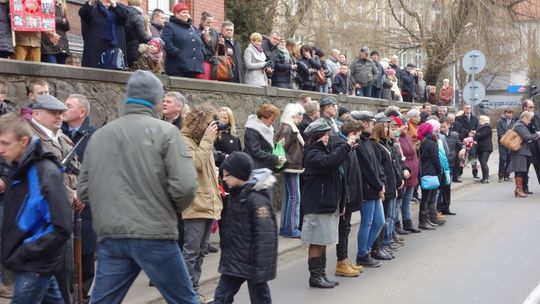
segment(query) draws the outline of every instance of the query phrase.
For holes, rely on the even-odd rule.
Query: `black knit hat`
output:
[[[239,179],[244,181],[248,181],[252,170],[254,166],[253,161],[250,156],[246,153],[242,152],[234,152],[228,156],[224,161],[221,167],[222,170],[226,170],[229,174]]]
[[[338,112],[338,117],[340,117],[344,114],[346,113],[350,113],[350,112],[347,108],[343,107],[339,107]]]

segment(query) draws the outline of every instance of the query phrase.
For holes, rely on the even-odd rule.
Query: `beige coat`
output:
[[[223,206],[218,187],[218,178],[216,172],[216,167],[213,152],[214,144],[217,134],[213,134],[205,133],[200,143],[196,143],[194,139],[182,131],[188,150],[192,155],[194,165],[197,172],[197,177],[198,189],[195,198],[189,207],[182,212],[182,219],[214,219],[219,220]]]
[[[31,121],[30,122],[31,126],[34,134],[40,138],[44,150],[51,152],[55,155],[59,163],[64,159],[74,146],[73,142],[67,136],[62,133],[58,139],[58,143],[55,142],[47,135],[36,125]],[[64,183],[68,190],[68,196],[71,203],[72,203],[76,194],[77,185],[78,181],[78,176],[74,174],[70,173],[64,173]],[[80,164],[75,155],[70,163],[71,167],[77,170],[80,168]]]

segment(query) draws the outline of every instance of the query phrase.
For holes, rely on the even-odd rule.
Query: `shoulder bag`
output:
[[[512,128],[513,129],[508,129],[501,139],[500,144],[504,147],[513,152],[515,152],[520,151],[523,140],[519,134]]]

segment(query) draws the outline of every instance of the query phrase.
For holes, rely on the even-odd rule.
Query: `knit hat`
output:
[[[339,107],[338,112],[338,117],[341,117],[343,114],[350,113],[350,112],[347,108],[343,107]]]
[[[441,125],[440,125],[439,121],[432,119],[428,120],[427,119],[426,123],[431,124],[433,128],[434,133],[435,132],[439,130],[440,130]]]
[[[189,10],[189,9],[185,3],[177,3],[173,8],[173,13],[175,13],[180,12],[185,10]]]
[[[159,38],[152,38],[148,43],[148,45],[152,45],[151,44],[155,46],[158,50],[158,52],[159,52],[163,51],[161,49],[161,42]]]
[[[150,108],[154,108],[154,105],[161,101],[164,94],[163,84],[161,82],[152,72],[148,71],[137,70],[129,79],[127,85],[127,99],[126,103],[139,104],[144,105]]]
[[[420,125],[417,131],[417,136],[418,140],[422,140],[423,139],[427,136],[431,135],[433,132],[433,126],[429,123],[424,123]]]
[[[393,69],[390,68],[386,70],[386,74],[389,76],[394,76],[396,73],[397,72]]]
[[[227,171],[231,175],[241,180],[245,181],[249,180],[250,175],[252,170],[254,166],[253,160],[251,158],[247,153],[243,152],[234,152],[228,156],[223,162],[221,169]]]

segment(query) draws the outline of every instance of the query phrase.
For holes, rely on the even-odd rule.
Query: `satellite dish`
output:
[[[465,72],[472,75],[475,75],[481,72],[485,67],[486,63],[486,59],[483,53],[477,50],[472,50],[467,52],[464,56],[462,60],[462,66]]]

